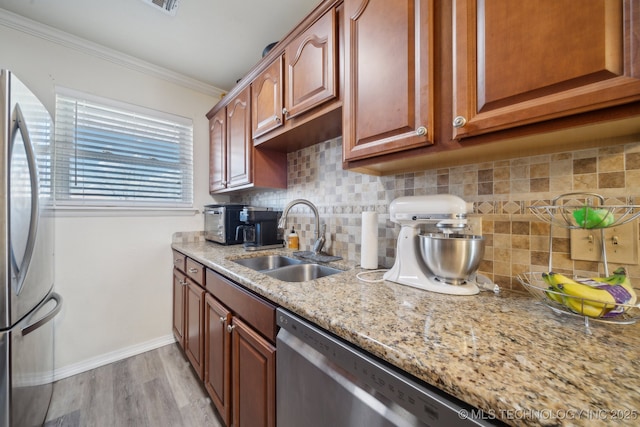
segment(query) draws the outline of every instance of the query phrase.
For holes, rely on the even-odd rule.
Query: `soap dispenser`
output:
[[[287,238],[287,246],[289,249],[298,250],[299,248],[299,238],[297,233],[295,231],[293,226],[291,230],[291,231]]]

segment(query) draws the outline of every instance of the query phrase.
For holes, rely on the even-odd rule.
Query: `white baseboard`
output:
[[[97,368],[108,364],[158,348],[175,342],[175,338],[172,334],[166,336],[111,352],[70,365],[56,369],[54,373],[53,380],[55,381]]]

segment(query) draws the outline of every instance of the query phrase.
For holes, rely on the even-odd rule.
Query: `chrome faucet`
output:
[[[309,207],[312,211],[314,215],[315,219],[315,232],[314,236],[315,240],[313,247],[313,253],[316,254],[320,253],[325,242],[324,231],[321,234],[320,229],[320,224],[318,211],[314,204],[309,201],[305,199],[295,199],[287,204],[283,211],[280,219],[278,223],[278,227],[286,231],[287,217],[290,209],[295,205],[299,204],[303,204]]]

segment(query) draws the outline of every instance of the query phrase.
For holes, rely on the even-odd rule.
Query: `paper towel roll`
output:
[[[378,216],[376,212],[366,211],[362,213],[361,247],[361,267],[367,269],[378,269]]]

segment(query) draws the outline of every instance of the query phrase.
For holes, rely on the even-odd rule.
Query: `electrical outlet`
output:
[[[482,216],[478,215],[469,215],[467,218],[467,224],[465,228],[465,233],[472,235],[482,236]]]
[[[604,229],[604,241],[608,263],[635,265],[639,264],[638,253],[639,240],[638,237],[638,228],[637,221],[635,220],[625,224]],[[602,262],[602,234],[600,229],[571,229],[571,258],[575,260],[581,260]]]

